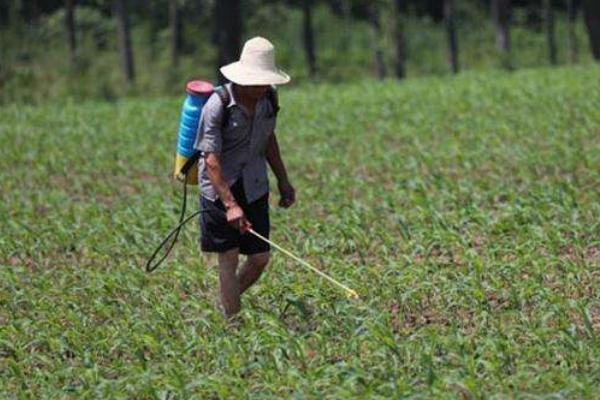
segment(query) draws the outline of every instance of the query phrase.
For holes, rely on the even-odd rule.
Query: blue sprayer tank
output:
[[[197,133],[202,110],[208,99],[214,90],[213,85],[207,82],[197,80],[188,82],[186,86],[187,95],[184,101],[182,108],[179,127],[177,150],[174,175],[178,180],[184,180],[185,176],[180,172],[185,163],[196,153],[193,147]],[[186,180],[188,184],[197,184],[198,172],[197,165],[193,165],[189,171]]]

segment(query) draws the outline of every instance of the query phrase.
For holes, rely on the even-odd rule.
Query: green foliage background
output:
[[[179,68],[172,68],[170,61],[170,33],[166,24],[167,7],[161,3],[149,2],[144,10],[132,10],[132,39],[137,77],[135,86],[127,85],[121,70],[116,37],[116,23],[113,17],[95,7],[79,6],[76,10],[78,61],[73,65],[68,56],[63,10],[44,16],[37,24],[12,26],[0,29],[0,103],[36,103],[70,99],[98,98],[112,100],[124,96],[149,96],[181,94],[186,81],[193,79],[216,80],[216,49],[213,43],[214,27],[210,4],[195,8],[183,17],[184,48]],[[314,22],[319,74],[317,82],[352,82],[368,80],[372,75],[374,37],[370,27],[362,20],[334,15],[328,6],[321,4],[315,8]],[[249,9],[244,15],[244,38],[262,34],[276,44],[278,63],[293,76],[293,86],[307,82],[307,71],[301,37],[302,27],[302,12],[281,2],[245,2]],[[466,70],[484,70],[504,67],[505,63],[495,50],[493,29],[488,10],[471,2],[458,2],[457,22],[461,69]],[[420,17],[410,14],[403,22],[407,44],[407,77],[438,76],[449,74],[444,26],[428,17]],[[548,65],[547,47],[542,24],[528,21],[531,9],[515,8],[512,29],[512,68],[517,69]],[[388,75],[392,76],[394,49],[392,12],[388,3],[383,1],[382,18],[384,37],[381,44],[384,48]],[[560,64],[569,63],[565,16],[557,11],[556,26]],[[592,58],[581,15],[577,29],[580,63],[589,64]]]
[[[181,97],[145,97],[115,101],[51,102],[40,106],[4,105],[0,112],[0,398],[282,398],[397,398],[494,398],[519,397],[594,398],[600,383],[600,69],[598,65],[510,72],[468,72],[454,79],[443,78],[303,86],[281,89],[283,108],[278,132],[285,159],[300,196],[297,206],[287,211],[273,209],[273,238],[360,292],[362,302],[352,302],[325,282],[276,252],[263,280],[244,297],[243,324],[228,327],[216,309],[217,276],[213,261],[199,257],[196,226],[189,225],[168,264],[151,275],[141,270],[145,257],[176,221],[180,187],[169,183]]]

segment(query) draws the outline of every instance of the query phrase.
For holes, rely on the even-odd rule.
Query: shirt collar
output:
[[[244,107],[239,106],[238,103],[235,98],[233,90],[233,82],[229,82],[224,84],[224,86],[228,92],[229,96],[229,102],[226,108],[230,108],[236,106],[242,108]],[[263,96],[257,103],[256,107],[259,107],[261,103],[265,101],[267,96]]]

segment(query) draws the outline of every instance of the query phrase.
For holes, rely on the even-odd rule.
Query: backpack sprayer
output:
[[[182,106],[178,136],[178,142],[175,163],[174,178],[183,183],[182,205],[178,225],[171,230],[151,255],[146,264],[146,272],[152,272],[162,263],[171,251],[177,240],[182,227],[204,210],[199,210],[185,219],[187,200],[187,184],[197,185],[198,177],[197,163],[201,153],[193,148],[197,133],[202,109],[215,89],[212,84],[202,81],[190,81],[186,86],[187,95]],[[157,262],[153,264],[154,259],[165,245],[167,245],[164,255]]]
[[[199,210],[185,218],[187,202],[187,184],[197,185],[198,181],[198,169],[197,164],[201,155],[199,151],[194,149],[202,109],[213,92],[217,92],[224,107],[228,104],[227,90],[222,87],[215,87],[206,81],[190,81],[186,86],[187,95],[182,107],[178,137],[178,143],[175,164],[174,177],[183,183],[182,205],[178,224],[167,235],[154,251],[146,264],[146,272],[152,272],[165,260],[175,244],[183,226],[195,217],[207,210]],[[306,268],[326,279],[330,282],[344,290],[349,298],[359,299],[357,292],[326,274],[299,257],[256,232],[250,227],[244,232],[251,234],[264,241],[298,262]],[[274,90],[269,90],[267,94],[276,113],[279,109],[277,97]],[[152,263],[160,251],[169,241],[164,254],[155,264]]]

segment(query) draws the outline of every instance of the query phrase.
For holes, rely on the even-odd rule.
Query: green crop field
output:
[[[177,220],[181,187],[170,180],[182,97],[125,99],[117,102],[57,102],[36,106],[3,105],[0,112],[0,398],[401,398],[598,398],[600,383],[600,66],[585,65],[565,68],[467,73],[454,78],[434,78],[349,85],[319,85],[282,89],[278,136],[299,200],[296,207],[283,211],[276,207],[277,194],[272,195],[272,238],[360,293],[358,302],[276,251],[264,277],[243,299],[242,323],[230,327],[216,308],[218,279],[213,260],[199,255],[197,224],[188,224],[169,261],[151,275],[142,270],[146,258]],[[195,188],[189,195],[190,213],[198,207]]]

